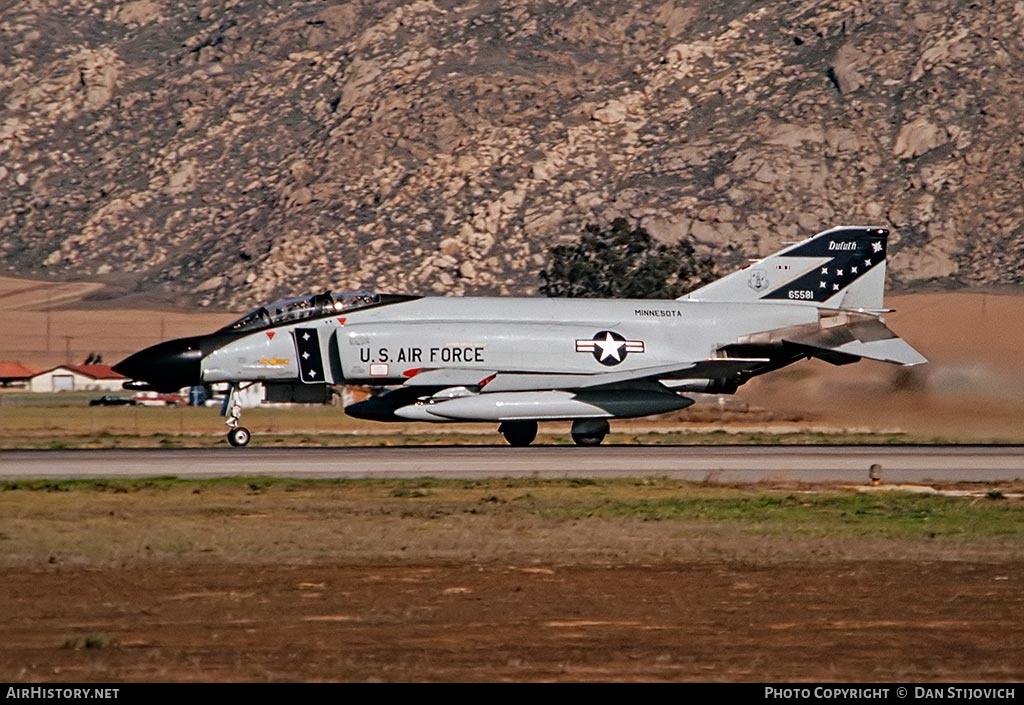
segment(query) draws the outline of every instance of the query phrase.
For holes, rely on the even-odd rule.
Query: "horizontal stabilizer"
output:
[[[897,364],[905,366],[911,366],[926,363],[927,359],[905,341],[897,336],[890,339],[865,341],[854,340],[837,346],[827,347],[803,344],[795,341],[788,341],[804,347],[835,353]]]
[[[798,328],[783,332],[780,337],[783,342],[809,349],[809,354],[831,361],[854,358],[865,358],[908,366],[922,364],[928,361],[921,354],[893,332],[877,317],[865,314],[844,313],[834,316],[823,317],[818,325]]]

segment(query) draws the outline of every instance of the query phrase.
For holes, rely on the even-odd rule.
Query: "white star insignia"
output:
[[[827,267],[823,267],[821,270],[821,274],[823,275],[827,275],[828,274],[828,270]]]
[[[837,276],[843,276],[843,270],[837,270]]]
[[[308,372],[310,378],[315,378],[316,376],[316,370],[310,370],[309,373]]]
[[[606,333],[605,340],[595,340],[595,345],[601,349],[601,354],[599,360],[602,361],[609,357],[619,361],[623,360],[620,354],[625,342],[616,340],[612,337],[611,333]]]
[[[308,351],[302,354],[303,359],[309,360],[310,355]]]
[[[308,332],[304,332],[303,339],[304,341],[308,341],[310,337],[309,333]]]
[[[833,290],[835,291],[839,291],[840,287],[839,284],[834,284],[833,286]]]
[[[882,245],[881,243],[876,241],[877,242],[872,242],[872,244],[873,252],[877,253],[882,251]]]
[[[850,270],[852,274],[858,274],[858,268],[856,267],[851,266],[851,270]]]
[[[819,288],[826,288],[826,282],[822,281],[819,284]]]
[[[870,259],[866,259],[865,261],[865,265],[866,267],[870,267],[871,265],[872,264]]]

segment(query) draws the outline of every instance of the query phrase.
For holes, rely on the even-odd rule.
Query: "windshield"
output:
[[[254,310],[222,329],[226,331],[242,332],[314,318],[318,318],[367,307],[410,300],[418,297],[411,296],[382,294],[364,291],[356,292],[326,292],[280,300]]]

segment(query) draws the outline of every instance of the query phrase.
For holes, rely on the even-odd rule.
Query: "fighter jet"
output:
[[[231,389],[224,409],[230,445],[245,446],[252,436],[240,423],[239,389],[262,382],[267,401],[325,402],[334,385],[373,385],[385,392],[344,409],[350,416],[380,421],[493,422],[511,446],[527,446],[535,439],[539,421],[570,420],[572,441],[582,446],[599,445],[609,431],[609,419],[640,417],[682,409],[695,402],[688,393],[732,394],[749,379],[813,357],[839,366],[866,358],[910,366],[927,360],[886,326],[882,318],[888,230],[880,227],[846,226],[825,230],[675,300],[618,300],[527,298],[429,297],[361,292],[327,292],[282,300],[258,308],[212,334],[158,343],[123,360],[113,368],[130,379],[125,388],[173,391],[186,386],[227,382]]]

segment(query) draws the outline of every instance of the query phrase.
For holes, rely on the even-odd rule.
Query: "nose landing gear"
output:
[[[240,426],[240,421],[242,408],[238,395],[241,386],[232,383],[221,411],[222,415],[227,417],[225,423],[229,428],[227,439],[230,445],[234,447],[244,447],[250,442],[252,435],[248,429]]]

